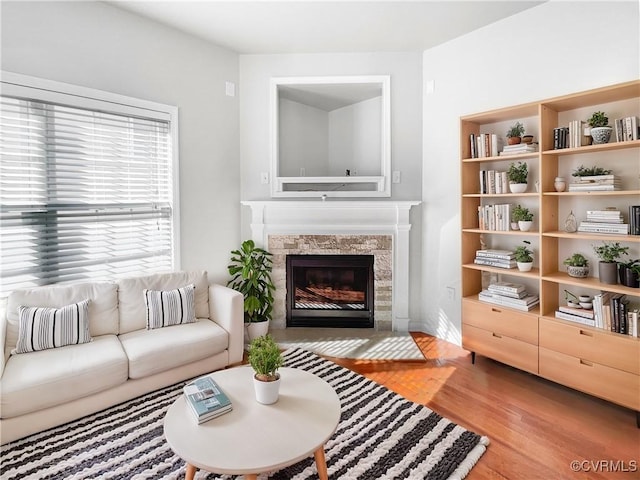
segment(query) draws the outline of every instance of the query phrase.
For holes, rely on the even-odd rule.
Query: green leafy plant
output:
[[[593,246],[595,252],[602,262],[609,263],[617,263],[617,260],[623,255],[627,255],[629,248],[627,247],[623,247],[617,242],[603,242],[603,244],[599,246]]]
[[[256,374],[256,379],[264,381],[276,381],[279,375],[277,371],[283,364],[283,358],[280,349],[274,339],[269,335],[255,338],[249,345],[248,356],[248,362],[254,370]]]
[[[588,120],[589,126],[593,128],[598,127],[603,127],[608,126],[608,118],[605,113],[600,111],[595,111],[592,115]]]
[[[531,242],[527,240],[523,240],[524,245],[517,246],[515,250],[515,258],[517,262],[524,263],[529,263],[533,261],[533,251],[529,249]]]
[[[516,122],[515,124],[510,127],[506,134],[507,138],[516,137],[520,137],[524,134],[525,130],[523,124],[520,122]]]
[[[608,169],[604,169],[600,167],[595,166],[588,168],[582,165],[576,169],[571,175],[575,177],[590,176],[607,175],[611,173],[612,171]]]
[[[588,267],[588,259],[579,253],[575,253],[563,261],[564,266],[565,265],[577,267]]]
[[[514,163],[511,163],[507,171],[507,177],[510,183],[521,184],[526,184],[528,175],[528,167],[526,162],[518,162],[518,164]]]
[[[272,264],[272,254],[261,248],[257,248],[252,240],[246,240],[242,244],[240,249],[231,251],[231,262],[228,266],[228,271],[232,278],[226,285],[242,293],[244,297],[244,304],[245,322],[258,322],[271,320],[274,300],[273,295],[275,288],[271,278]]]
[[[514,222],[523,221],[533,221],[533,213],[529,211],[529,209],[518,204],[513,210],[512,215],[512,219]]]

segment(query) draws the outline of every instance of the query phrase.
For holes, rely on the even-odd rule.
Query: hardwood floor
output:
[[[486,452],[466,478],[470,480],[491,479],[640,479],[640,435],[634,412],[545,380],[478,355],[475,365],[471,364],[470,353],[450,343],[422,333],[411,333],[425,356],[425,361],[378,361],[329,358],[335,362],[362,374],[415,402],[427,405],[431,409],[470,430],[489,437],[491,443]],[[589,469],[573,472],[570,465],[576,460]]]

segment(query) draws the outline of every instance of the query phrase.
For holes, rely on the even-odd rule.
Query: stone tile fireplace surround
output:
[[[251,208],[251,225],[252,239],[259,245],[264,247],[274,255],[273,279],[276,287],[272,328],[286,328],[286,254],[365,254],[374,255],[374,290],[375,330],[408,331],[409,317],[409,233],[410,229],[409,210],[420,201],[316,201],[245,201],[241,203]]]

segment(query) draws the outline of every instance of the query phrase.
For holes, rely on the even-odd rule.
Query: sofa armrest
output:
[[[229,363],[232,364],[241,362],[243,358],[244,342],[244,302],[243,295],[239,292],[230,288],[217,284],[209,284],[209,302],[210,318],[229,333]]]

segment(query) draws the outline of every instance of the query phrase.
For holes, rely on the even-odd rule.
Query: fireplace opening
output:
[[[287,287],[286,314],[286,327],[335,327],[372,328],[374,324],[374,276],[373,271],[374,255],[286,255],[286,283]]]

